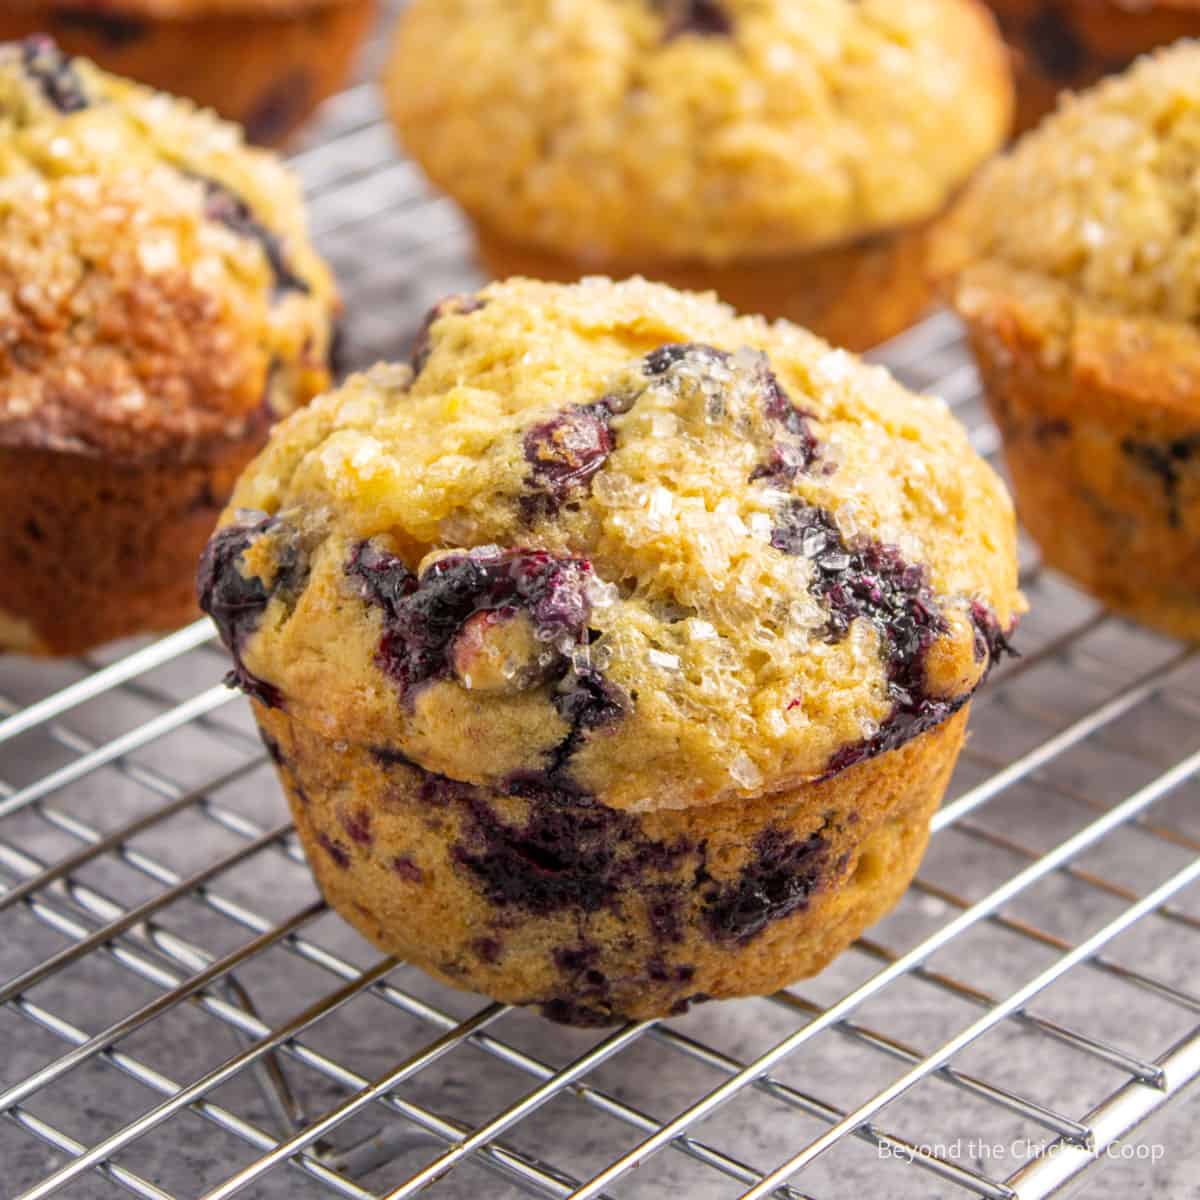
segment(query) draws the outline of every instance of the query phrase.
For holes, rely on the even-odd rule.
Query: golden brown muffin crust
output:
[[[514,280],[438,307],[409,367],[380,367],[286,421],[242,480],[202,573],[202,593],[240,659],[243,681],[325,735],[394,748],[430,771],[491,787],[522,771],[561,768],[606,804],[627,808],[684,807],[785,788],[826,775],[947,717],[968,699],[998,648],[985,631],[1008,631],[1019,611],[1011,503],[942,403],[909,394],[888,376],[794,327],[739,317],[714,300],[644,282],[596,280],[574,287]]]
[[[299,189],[291,176],[268,155],[245,148],[236,129],[169,97],[106,75],[84,60],[66,60],[51,44],[28,41],[0,47],[0,444],[113,455],[131,461],[169,454],[198,459],[304,401],[328,382],[327,357],[335,299],[330,275],[308,244]]]
[[[702,5],[669,5],[643,0],[417,0],[404,12],[386,81],[389,106],[406,145],[430,175],[481,224],[512,240],[590,261],[701,260],[716,263],[820,247],[933,217],[1007,133],[1012,105],[1006,53],[988,13],[972,0],[710,0]]]
[[[1141,59],[1126,74],[1105,81],[1083,96],[1065,98],[1056,115],[983,171],[959,210],[962,253],[971,260],[1037,275],[1061,290],[1061,303],[1129,317],[1194,325],[1200,320],[1200,197],[1195,165],[1200,149],[1200,42],[1186,42]]]

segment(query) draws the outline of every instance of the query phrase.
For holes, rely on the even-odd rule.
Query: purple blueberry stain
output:
[[[779,427],[784,435],[773,444],[767,458],[755,468],[750,477],[751,482],[765,480],[776,486],[788,485],[800,474],[810,469],[819,456],[820,446],[810,424],[812,414],[801,409],[792,401],[763,355],[756,370],[757,382],[764,396],[763,412],[768,420]]]
[[[383,609],[386,619],[394,614],[402,602],[416,590],[417,580],[415,575],[399,557],[367,540],[356,545],[345,567],[346,574],[354,581],[361,597],[370,603]],[[385,748],[376,748],[381,757],[390,752]]]
[[[775,827],[768,827],[756,839],[751,858],[734,881],[709,888],[704,900],[703,921],[710,934],[718,940],[747,943],[771,924],[803,909],[828,876],[828,846],[821,830],[798,839]]]
[[[1043,73],[1052,79],[1069,83],[1080,74],[1087,62],[1088,52],[1066,13],[1055,0],[1041,4],[1039,11],[1025,26],[1025,39],[1036,62]]]
[[[332,323],[326,358],[327,365],[330,375],[334,381],[341,381],[349,372],[350,355],[345,323],[343,319],[335,319]]]
[[[570,727],[568,734],[551,755],[550,774],[554,775],[565,769],[569,760],[585,739],[588,732],[614,724],[624,717],[632,706],[631,698],[602,675],[594,666],[573,666],[558,683],[553,700],[557,713]]]
[[[815,457],[815,444],[809,444],[789,442],[777,442],[772,447],[766,459],[756,467],[750,476],[750,482],[765,480],[776,486],[788,484],[800,474],[810,467]]]
[[[798,475],[810,469],[820,455],[820,446],[811,426],[812,415],[795,404],[773,371],[765,354],[750,349],[733,354],[704,343],[667,343],[646,355],[642,364],[642,373],[654,380],[663,379],[681,367],[687,367],[697,374],[710,374],[718,367],[722,376],[746,376],[760,397],[763,416],[776,435],[764,459],[752,471],[750,482],[764,480],[779,487],[790,484]],[[715,394],[709,398],[710,416],[717,417],[724,413],[724,401]]]
[[[259,728],[260,738],[268,755],[272,762],[281,767],[286,766],[286,760],[279,742],[264,730]]]
[[[472,944],[472,950],[481,961],[489,965],[494,965],[499,962],[503,951],[503,946],[499,939],[489,936],[476,939]]]
[[[339,869],[347,869],[351,862],[349,854],[344,846],[330,838],[326,833],[322,832],[317,835],[318,843]]]
[[[1018,652],[1011,645],[1008,634],[1002,627],[993,609],[983,601],[976,599],[971,602],[969,611],[974,633],[974,645],[976,661],[982,662],[986,660],[988,671],[1000,662],[1004,656],[1018,656]]]
[[[403,766],[414,769],[420,769],[415,762],[400,750],[389,746],[376,745],[369,748],[369,752],[376,762],[385,767]]]
[[[642,364],[643,374],[652,379],[662,378],[681,364],[691,362],[700,366],[717,364],[728,365],[733,357],[728,352],[704,343],[667,343],[648,353],[644,358]]]
[[[681,1016],[689,1012],[692,1005],[709,1002],[712,998],[708,993],[698,992],[692,994],[677,1001],[672,1005],[670,1012],[672,1016]]]
[[[469,315],[483,309],[487,303],[486,299],[471,294],[453,294],[442,299],[428,311],[416,333],[410,355],[410,362],[415,376],[419,376],[427,364],[432,350],[432,328],[437,321],[448,315]]]
[[[595,944],[581,943],[574,946],[556,948],[552,955],[554,961],[559,970],[565,973],[575,974],[584,972],[599,958],[599,949]]]
[[[540,1005],[542,1014],[547,1019],[559,1024],[588,1028],[598,1028],[616,1023],[617,1019],[611,1012],[586,1005],[574,998],[556,997]]]
[[[277,299],[291,292],[307,294],[312,290],[307,281],[294,273],[288,264],[279,236],[267,227],[252,211],[247,203],[226,185],[214,179],[196,176],[204,188],[206,217],[230,230],[234,235],[256,243],[265,255],[273,277],[273,293]]]
[[[587,588],[593,572],[588,561],[530,549],[491,549],[454,553],[437,560],[416,578],[397,557],[364,542],[355,549],[345,569],[366,601],[383,609],[383,631],[376,660],[404,698],[425,681],[449,677],[455,640],[472,617],[479,613],[511,608],[528,616],[539,640],[564,674],[568,664],[559,647],[561,640],[582,643],[591,609]]]
[[[846,543],[829,512],[793,499],[784,508],[772,536],[772,545],[786,554],[806,556],[814,564],[810,592],[826,606],[829,614],[825,630],[826,639],[835,643],[845,638],[854,619],[868,618],[881,634],[892,712],[873,736],[846,746],[834,754],[827,766],[826,778],[873,756],[899,746],[948,719],[969,700],[969,695],[947,699],[931,697],[926,690],[926,663],[930,646],[947,628],[922,566],[906,562],[898,549],[864,538]],[[977,643],[996,656],[1009,650],[1006,635],[1001,643],[992,630],[976,625]]]
[[[656,940],[665,943],[679,943],[683,939],[684,919],[683,891],[678,884],[652,884],[642,889],[649,926]]]
[[[1169,526],[1180,529],[1183,521],[1180,492],[1188,466],[1193,460],[1200,461],[1200,433],[1163,441],[1154,441],[1131,438],[1124,439],[1121,444],[1123,453],[1142,470],[1156,477],[1163,491],[1167,505]]]
[[[683,984],[691,982],[695,975],[695,967],[690,964],[680,964],[672,965],[660,956],[654,956],[647,962],[647,975],[653,982]]]
[[[463,801],[461,840],[452,847],[453,860],[472,874],[490,902],[501,908],[511,906],[539,916],[574,908],[590,914],[617,904],[623,890],[640,882],[647,875],[673,871],[692,848],[683,838],[670,844],[642,837],[638,822],[631,816],[597,803],[585,793],[535,777],[510,780],[507,791],[530,801],[524,821],[510,823],[477,793]]]
[[[420,868],[409,856],[397,856],[392,861],[392,869],[403,881],[419,885],[425,876]]]
[[[312,105],[315,97],[315,82],[312,74],[308,69],[301,67],[292,70],[269,86],[256,100],[244,117],[243,122],[248,139],[259,144],[270,144],[278,141],[296,125]]]
[[[570,1019],[565,1023],[578,1024],[607,1024],[619,1019],[613,1011],[612,988],[608,976],[595,965],[600,957],[600,950],[597,945],[582,939],[577,945],[558,947],[552,953],[552,958],[559,972],[566,977],[566,989],[573,1009],[586,1014],[582,1020]],[[564,1017],[551,1017],[563,1021]]]
[[[351,840],[359,845],[366,847],[370,846],[374,841],[371,829],[371,814],[369,810],[360,808],[352,811],[344,810],[339,814],[342,827]]]
[[[691,35],[705,37],[730,37],[734,31],[733,18],[720,0],[655,0],[656,7],[663,13],[665,20],[663,40],[669,42],[683,35]]]
[[[1065,438],[1071,435],[1073,428],[1070,421],[1062,418],[1035,420],[1031,430],[1033,438],[1040,443],[1046,444],[1060,438]]]
[[[520,500],[522,514],[527,521],[555,513],[571,496],[587,491],[592,479],[602,468],[615,447],[615,438],[610,426],[613,410],[603,401],[594,404],[574,406],[563,410],[548,420],[532,426],[525,434],[523,443],[524,457],[531,467],[526,481],[527,490]]]
[[[277,688],[253,675],[245,666],[242,657],[246,641],[257,629],[268,604],[277,593],[290,598],[303,587],[307,577],[307,563],[294,538],[285,534],[285,528],[279,519],[257,511],[241,512],[236,521],[217,532],[206,545],[197,571],[197,591],[199,606],[213,619],[222,641],[233,657],[235,665],[226,680],[269,707],[282,707],[283,699]],[[276,539],[276,572],[269,586],[260,577],[243,575],[241,567],[244,553],[264,535]]]
[[[150,28],[149,22],[130,16],[73,7],[56,7],[52,14],[52,22],[58,28],[72,32],[81,32],[95,36],[111,49],[123,49],[135,44],[148,35]]]
[[[91,104],[84,85],[70,57],[62,52],[52,39],[44,35],[33,35],[20,43],[21,65],[26,75],[37,84],[45,101],[60,113],[67,115],[87,109]]]

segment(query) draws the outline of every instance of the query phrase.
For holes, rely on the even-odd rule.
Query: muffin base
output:
[[[1188,0],[1139,0],[1135,5],[1127,0],[987,0],[1013,52],[1018,101],[1015,133],[1020,133],[1036,125],[1054,107],[1062,89],[1077,90],[1124,69],[1139,55],[1182,38],[1200,36],[1200,6]]]
[[[1189,367],[1168,327],[1152,333],[1118,317],[1079,326],[1068,354],[1048,352],[1038,311],[1026,308],[1016,288],[983,296],[974,288],[964,316],[992,415],[1002,433],[1020,519],[1037,542],[1046,561],[1118,613],[1178,638],[1200,641],[1200,408],[1193,400],[1200,385],[1200,357],[1188,330]]]
[[[616,279],[641,274],[683,290],[711,291],[740,311],[785,319],[807,328],[836,345],[862,352],[880,344],[916,322],[933,303],[935,286],[929,264],[940,219],[825,249],[760,260],[743,260],[720,266],[681,262],[637,263],[605,260],[585,262],[518,244],[482,226],[477,226],[478,250],[485,269],[496,279],[521,276],[571,283],[586,275],[604,274]]]
[[[0,11],[0,42],[43,32],[52,35],[66,53],[88,57],[109,71],[192,100],[246,126],[248,138],[263,145],[285,141],[322,101],[342,86],[351,68],[357,51],[374,18],[376,0],[339,0],[300,6],[293,13],[226,13],[171,19],[109,13],[93,13],[61,4],[19,6],[16,11]]]
[[[929,820],[939,804],[962,743],[968,708],[903,747],[796,790],[707,806],[636,814],[608,808],[585,796],[528,781],[511,795],[463,785],[423,771],[393,752],[330,740],[287,715],[254,702],[255,715],[283,783],[308,860],[330,906],[380,949],[419,966],[447,984],[516,1004],[540,1006],[546,1017],[570,1024],[598,1025],[683,1012],[692,1002],[768,993],[817,972],[895,904],[915,874],[927,842]]]
[[[194,586],[196,563],[239,474],[263,443],[261,437],[233,444],[203,463],[157,462],[130,466],[82,455],[42,449],[0,448],[0,649],[47,656],[77,654],[108,641],[138,633],[173,629],[198,616]]]

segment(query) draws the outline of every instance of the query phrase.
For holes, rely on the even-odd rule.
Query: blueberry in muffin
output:
[[[405,146],[432,179],[460,204],[475,225],[484,265],[497,277],[519,274],[571,282],[588,273],[642,274],[692,290],[711,289],[743,311],[788,318],[854,350],[873,345],[911,323],[931,301],[928,254],[939,219],[973,172],[1007,138],[1012,98],[1006,52],[989,13],[973,0],[825,0],[820,4],[759,0],[414,0],[402,15],[385,81],[389,110]]]
[[[249,140],[274,145],[286,140],[321,101],[341,87],[375,15],[375,0],[8,0],[0,11],[0,41],[19,40],[38,33],[51,35],[67,54],[89,58],[108,71],[186,97],[244,125]]]
[[[740,317],[715,300],[644,282],[593,279],[575,286],[514,280],[441,303],[431,316],[411,364],[375,367],[286,420],[242,478],[198,572],[201,605],[215,617],[287,792],[310,862],[329,902],[371,940],[448,981],[579,1024],[667,1014],[700,999],[762,993],[817,970],[895,902],[913,875],[962,739],[970,699],[1000,654],[1019,611],[1011,503],[940,402],[910,395],[887,375],[787,324]]]
[[[1089,87],[1103,77],[1124,70],[1138,55],[1185,38],[1200,35],[1200,4],[1192,0],[1050,0],[987,0],[1013,53],[1017,91],[1017,130],[1023,131],[1033,127],[1053,109],[1061,92]]]
[[[1197,147],[1200,141],[1200,46],[1190,42],[1142,59],[1128,71],[1073,99],[982,175],[947,243],[947,260],[960,269],[953,301],[967,323],[991,408],[1002,433],[1021,517],[1049,562],[1115,610],[1176,636],[1200,639],[1200,236],[1195,225]]]
[[[37,37],[0,47],[0,647],[38,653],[74,653],[124,634],[174,627],[194,615],[193,568],[241,469],[263,444],[269,424],[328,385],[327,356],[336,301],[330,276],[309,245],[298,186],[271,156],[245,147],[236,128],[159,93],[115,78]]]

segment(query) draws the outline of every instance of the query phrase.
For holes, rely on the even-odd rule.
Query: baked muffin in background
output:
[[[987,0],[1012,48],[1017,89],[1017,131],[1028,130],[1052,110],[1061,91],[1088,87],[1107,75],[1122,71],[1139,55],[1182,38],[1200,36],[1200,2],[1196,0]]]
[[[0,46],[0,648],[46,654],[74,653],[119,636],[174,627],[194,616],[194,565],[241,469],[264,442],[269,424],[327,386],[330,328],[337,304],[330,274],[309,245],[299,186],[271,155],[245,148],[240,131],[183,102],[103,73],[87,61],[67,58],[46,38]]]
[[[414,0],[403,14],[385,81],[389,109],[404,144],[432,179],[464,208],[476,227],[483,263],[498,277],[517,274],[568,281],[590,273],[650,276],[684,288],[713,290],[742,311],[790,319],[850,348],[865,349],[912,323],[931,299],[926,260],[933,227],[971,173],[1007,139],[1013,99],[1006,52],[988,12],[972,0],[582,0]]]
[[[1126,73],[1064,103],[1058,112],[980,176],[947,243],[950,258],[971,260],[954,287],[953,302],[967,324],[993,414],[1002,432],[1021,518],[1050,562],[1115,610],[1185,639],[1200,637],[1200,224],[1200,44],[1189,42],[1142,59]]]
[[[962,740],[969,701],[1000,653],[1019,611],[1012,508],[1003,487],[941,402],[909,394],[886,374],[788,324],[736,317],[723,303],[638,280],[567,285],[514,280],[442,302],[431,314],[410,366],[378,366],[286,420],[242,478],[199,571],[201,603],[217,622],[276,763],[312,866],[330,904],[372,941],[448,982],[581,1024],[662,1015],[696,1000],[766,992],[818,970],[897,900],[913,875]]]
[[[0,8],[0,42],[40,34],[52,36],[66,53],[89,58],[111,72],[190,99],[244,125],[249,140],[264,144],[281,144],[322,101],[342,86],[375,16],[376,0],[72,0],[7,0]]]

